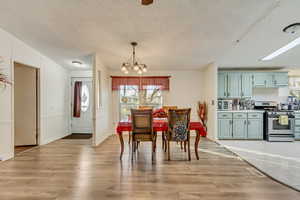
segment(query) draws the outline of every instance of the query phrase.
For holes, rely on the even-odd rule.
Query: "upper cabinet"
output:
[[[240,98],[241,96],[241,73],[232,72],[227,74],[228,81],[227,82],[227,97],[230,98]]]
[[[218,72],[218,98],[251,98],[252,94],[253,88],[275,88],[284,87],[288,86],[288,72],[247,72],[223,71]]]
[[[253,83],[253,74],[251,73],[246,72],[241,74],[241,97],[245,98],[252,97]]]
[[[259,73],[254,73],[253,76],[253,87],[258,88],[266,88],[273,87],[273,75],[272,73],[262,72],[257,72]]]
[[[221,98],[227,98],[227,73],[223,72],[219,72],[218,75],[218,97]]]
[[[288,86],[288,73],[286,72],[275,72],[277,73],[273,73],[273,79],[275,87],[283,87]]]

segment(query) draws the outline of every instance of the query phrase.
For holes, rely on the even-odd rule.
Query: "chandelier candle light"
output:
[[[135,47],[136,49],[137,43],[135,42],[131,42],[131,43],[133,50],[132,56],[129,60],[128,62],[124,62],[121,67],[121,70],[126,74],[128,74],[130,70],[133,71],[134,71],[141,75],[142,74],[146,72],[147,72],[147,66],[146,64],[142,64],[138,62],[136,56],[135,51]]]

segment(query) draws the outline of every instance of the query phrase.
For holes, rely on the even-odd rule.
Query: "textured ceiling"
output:
[[[270,22],[272,30],[266,30],[271,33],[275,32],[276,37],[280,35],[278,32],[287,21],[274,22],[277,18],[273,20],[259,23],[257,28],[252,26],[269,13],[278,0],[157,0],[150,6],[141,6],[139,0],[28,0],[24,1],[16,0],[1,1],[0,12],[0,27],[16,36],[63,66],[69,67],[72,60],[77,59],[83,59],[88,55],[97,52],[106,66],[112,68],[119,68],[121,63],[130,57],[131,52],[130,41],[136,41],[140,44],[137,48],[137,56],[152,69],[197,69],[211,62],[216,61],[223,65],[243,64],[248,65],[256,64],[257,58],[269,53],[271,49],[288,40],[277,41],[275,37],[268,35],[263,36],[264,27],[260,27],[264,23],[268,26]],[[253,43],[252,35],[261,37]],[[238,45],[234,41],[243,38]],[[262,38],[268,38],[265,46],[264,42]],[[269,45],[268,49],[261,48]],[[294,12],[298,11],[295,6]],[[299,11],[297,15],[299,20]],[[234,63],[236,58],[238,62]],[[246,34],[250,31],[250,35]]]

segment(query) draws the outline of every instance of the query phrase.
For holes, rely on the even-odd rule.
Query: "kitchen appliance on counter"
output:
[[[233,100],[218,100],[218,110],[232,110]]]
[[[277,102],[269,101],[256,101],[255,104],[254,108],[256,109],[265,110],[264,119],[264,140],[271,141],[294,141],[295,136],[294,135],[295,118],[293,112],[294,111],[282,110],[278,110]]]
[[[255,101],[254,105],[254,109],[263,110],[273,110],[277,109],[277,102],[271,101]]]

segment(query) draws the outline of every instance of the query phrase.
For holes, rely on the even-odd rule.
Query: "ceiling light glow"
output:
[[[271,60],[280,55],[297,46],[300,44],[300,37],[296,39],[279,49],[271,54],[263,58],[262,61],[267,61]]]

